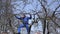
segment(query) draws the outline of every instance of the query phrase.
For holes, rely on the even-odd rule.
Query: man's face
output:
[[[22,15],[20,16],[23,18],[26,16]]]

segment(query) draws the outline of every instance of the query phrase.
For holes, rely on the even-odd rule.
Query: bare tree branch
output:
[[[52,15],[53,18],[55,15],[56,10],[57,11],[60,6],[60,3],[59,5],[55,10]]]

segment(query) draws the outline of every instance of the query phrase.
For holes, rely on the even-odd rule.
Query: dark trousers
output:
[[[18,28],[18,34],[20,34],[21,28],[26,27],[28,34],[29,34],[29,28],[28,24],[23,25],[25,24],[20,24],[20,26]]]

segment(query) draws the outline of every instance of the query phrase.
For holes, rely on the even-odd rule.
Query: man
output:
[[[28,34],[30,33],[29,26],[28,27],[29,23],[28,25],[28,20],[32,18],[30,14],[30,17],[28,17],[24,14],[21,14],[20,17],[14,16],[18,19],[23,21],[21,22],[24,24],[20,24],[20,26],[18,28],[18,34],[20,34],[21,29],[22,27],[26,27]]]

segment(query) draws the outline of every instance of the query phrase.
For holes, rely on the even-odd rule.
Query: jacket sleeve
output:
[[[21,20],[21,17],[14,16],[16,17],[16,18]]]

